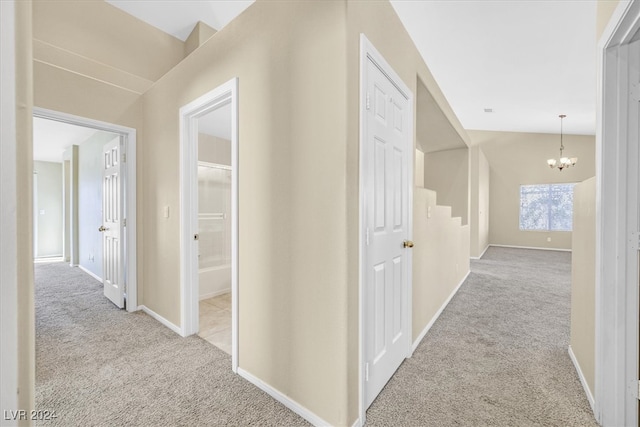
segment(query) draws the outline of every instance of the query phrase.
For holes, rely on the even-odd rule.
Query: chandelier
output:
[[[556,167],[561,171],[565,168],[573,166],[577,163],[577,157],[571,157],[571,158],[563,156],[564,145],[563,144],[563,119],[567,116],[562,113],[559,117],[561,121],[560,146],[560,156],[559,161],[553,158],[547,160],[547,163],[550,168],[554,168]]]

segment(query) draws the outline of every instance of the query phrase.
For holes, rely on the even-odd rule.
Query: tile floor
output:
[[[231,293],[227,293],[215,297],[199,301],[199,314],[200,330],[198,335],[207,341],[229,354],[231,354]]]

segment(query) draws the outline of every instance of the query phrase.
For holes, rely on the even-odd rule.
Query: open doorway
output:
[[[198,217],[199,309],[199,336],[231,355],[231,229],[231,190],[232,178],[231,155],[231,104],[230,102],[198,118]]]
[[[237,277],[238,253],[238,151],[237,128],[237,79],[233,79],[180,109],[181,139],[181,287],[182,307],[181,332],[183,336],[198,334],[232,356],[232,370],[237,372],[238,346],[238,281]]]
[[[137,295],[135,247],[135,130],[43,109],[34,109],[34,229],[35,261],[63,261],[78,268],[102,283],[104,295],[118,307],[133,311],[137,310]]]

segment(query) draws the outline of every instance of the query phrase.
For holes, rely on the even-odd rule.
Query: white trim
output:
[[[637,76],[630,75],[630,69],[638,66],[637,47],[630,49],[629,43],[640,26],[640,1],[622,2],[616,8],[598,44],[598,88],[596,134],[596,230],[595,368],[594,413],[600,425],[638,425],[637,399],[638,395],[638,266],[637,242],[638,222],[638,137],[637,133],[638,101],[631,100],[633,91],[631,86],[638,86]],[[630,118],[637,123],[630,127]]]
[[[0,246],[0,319],[0,343],[0,378],[0,411],[18,410],[18,349],[18,326],[17,229],[16,148],[17,144],[16,121],[16,49],[15,0],[0,1],[0,91],[3,95],[0,99],[0,201],[0,232],[2,239]],[[1,425],[8,425],[7,421],[0,421]]]
[[[532,247],[522,246],[509,245],[495,244],[491,244],[488,246],[493,247],[514,248],[519,249],[540,250],[552,251],[571,252],[573,251],[571,249],[557,248]]]
[[[63,261],[63,257],[62,254],[51,254],[53,255],[39,256],[34,257],[34,262],[37,261],[45,261],[49,260],[53,262]]]
[[[362,424],[360,418],[357,418],[354,422],[351,427],[362,427]]]
[[[136,310],[141,310],[177,334],[181,335],[181,330],[178,326],[174,324],[155,312],[144,305],[139,305]]]
[[[198,228],[197,211],[197,167],[193,167],[198,164],[197,122],[198,118],[214,110],[223,104],[231,103],[231,167],[232,173],[231,196],[231,259],[232,327],[232,370],[237,373],[238,365],[238,241],[238,96],[238,78],[234,78],[179,109],[180,130],[180,271],[181,307],[181,336],[187,336],[198,332],[199,325],[199,298],[198,269],[196,253],[197,247],[194,243],[193,236]]]
[[[415,351],[419,345],[422,340],[440,316],[446,307],[450,302],[464,283],[469,276],[472,271],[468,271],[464,277],[448,297],[441,306],[414,342],[413,345],[413,351]]]
[[[238,368],[237,373],[251,383],[281,403],[286,407],[300,416],[315,426],[331,426],[331,423],[327,422],[304,406],[294,400],[248,372],[241,368]]]
[[[227,170],[231,171],[234,168],[230,167],[232,166],[215,163],[203,161],[198,161],[198,166],[203,166],[211,168],[215,168],[220,169]]]
[[[211,298],[231,292],[231,288],[227,289],[210,293],[201,295],[200,294],[199,299],[200,301]]]
[[[412,92],[381,54],[367,38],[365,34],[361,33],[359,59],[360,64],[359,77],[359,157],[359,250],[358,308],[359,312],[358,328],[359,386],[358,390],[359,420],[362,425],[366,424],[366,399],[364,374],[365,364],[364,337],[365,333],[364,304],[364,257],[366,252],[365,239],[366,208],[364,198],[365,190],[364,183],[365,173],[364,155],[365,143],[364,139],[366,134],[364,113],[366,93],[365,71],[367,66],[367,61],[371,60],[389,79],[407,100],[408,112],[409,145],[408,149],[409,161],[407,166],[408,180],[406,184],[408,213],[407,236],[411,238],[413,231],[413,217],[412,213],[413,205],[415,140],[414,129],[414,96]],[[407,252],[407,281],[408,285],[407,294],[407,336],[412,337],[412,251]],[[407,357],[411,356],[413,349],[410,337],[408,340]]]
[[[583,388],[592,410],[595,414],[594,407],[594,398],[588,385],[580,366],[574,353],[571,346],[569,344],[568,351],[569,355],[578,375]]]
[[[78,265],[77,267],[84,272],[100,282],[101,283],[103,283],[103,279],[96,274],[88,270],[88,269],[81,265]]]
[[[125,228],[126,242],[125,259],[121,260],[126,266],[126,310],[132,312],[137,310],[137,224],[137,161],[136,156],[137,134],[136,129],[96,120],[42,108],[34,107],[32,116],[119,134],[125,139],[126,165],[125,172],[126,211],[125,216],[127,223]]]
[[[491,245],[489,243],[478,257],[471,256],[470,259],[474,260],[478,260],[482,258]]]
[[[38,234],[39,226],[38,203],[38,198],[39,194],[38,189],[38,174],[34,167],[33,174],[32,190],[33,192],[33,210],[32,214],[33,218],[33,249],[34,259],[40,258],[38,255]]]

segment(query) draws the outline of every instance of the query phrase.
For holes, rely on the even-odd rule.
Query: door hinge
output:
[[[628,242],[630,247],[630,249],[638,251],[639,249],[640,251],[640,232],[631,232],[629,236]]]
[[[122,155],[122,162],[125,163],[126,163],[126,153],[123,152]]]
[[[369,229],[367,226],[365,234],[365,241],[367,246],[369,245],[370,241],[369,237],[370,233],[369,234]]]
[[[126,225],[127,222],[126,219],[127,218],[123,219],[123,227],[126,227],[127,223]]]
[[[369,363],[365,363],[365,381],[369,381]]]
[[[366,94],[366,110],[370,110],[370,96],[368,92]]]
[[[638,392],[636,396],[637,399],[640,399],[640,379],[638,382]]]
[[[640,83],[636,83],[631,85],[631,89],[630,94],[632,99],[637,102],[640,101]]]

